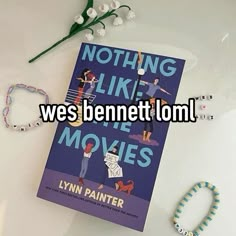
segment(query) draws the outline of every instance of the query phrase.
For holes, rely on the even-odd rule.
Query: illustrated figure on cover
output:
[[[89,161],[92,155],[92,149],[94,145],[92,143],[88,143],[86,146],[85,150],[84,148],[84,153],[83,158],[81,164],[81,169],[79,179],[79,183],[80,185],[84,185],[84,179],[86,175],[88,169]]]
[[[119,150],[118,146],[114,146],[112,149],[112,151],[108,151],[105,156],[104,159],[104,172],[99,186],[98,189],[102,189],[106,180],[107,179],[111,179],[115,182],[114,183],[116,190],[120,187],[119,186],[115,181],[114,178],[116,178],[123,177],[123,173],[122,169],[119,165],[118,163],[119,159],[119,155],[118,154]]]
[[[85,84],[87,83],[91,83],[91,81],[95,79],[95,75],[91,72],[91,70],[86,68],[86,69],[83,70],[79,78],[76,79],[79,80],[78,90],[78,94],[76,98],[75,99],[74,103],[77,105],[80,105],[80,102],[84,96],[84,92]]]

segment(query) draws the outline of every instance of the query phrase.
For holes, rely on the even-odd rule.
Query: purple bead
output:
[[[28,87],[24,84],[17,84],[16,87],[21,88],[25,88]]]
[[[12,86],[10,86],[8,90],[7,94],[11,94],[13,91],[15,87],[14,85]]]
[[[47,94],[44,90],[40,89],[37,90],[39,94],[43,95],[47,95]]]
[[[28,91],[33,93],[36,92],[37,89],[35,87],[29,86],[27,88]]]
[[[5,107],[7,108],[4,108],[3,112],[3,116],[6,117],[8,115],[9,111],[9,107]]]
[[[8,106],[12,104],[12,98],[9,96],[7,96],[6,99],[6,105],[8,105]]]
[[[47,94],[46,97],[45,104],[49,104],[49,98]]]

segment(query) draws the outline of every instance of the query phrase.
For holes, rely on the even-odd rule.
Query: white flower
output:
[[[109,10],[109,5],[105,4],[102,4],[99,8],[99,10],[103,13],[107,13]]]
[[[115,10],[116,9],[118,9],[121,5],[119,1],[115,0],[113,0],[113,2],[111,4],[111,8]]]
[[[116,17],[113,23],[114,26],[118,26],[123,24],[123,19],[120,17]]]
[[[106,30],[102,28],[100,29],[98,29],[97,32],[99,36],[104,37],[106,33]]]
[[[86,35],[85,33],[85,38],[89,41],[93,41],[94,39],[94,38],[93,34],[89,33],[87,33]]]
[[[79,15],[77,15],[74,19],[74,21],[78,24],[83,24],[84,22],[84,20],[83,16]]]
[[[135,18],[136,16],[134,11],[130,10],[129,11],[126,17],[128,19],[126,20],[131,20]]]
[[[95,18],[97,15],[97,13],[95,9],[93,8],[89,8],[87,11],[87,15],[91,18]]]

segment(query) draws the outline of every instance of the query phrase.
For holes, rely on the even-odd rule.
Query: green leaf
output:
[[[69,35],[73,34],[74,32],[78,30],[88,21],[89,17],[87,14],[87,10],[90,8],[92,8],[94,4],[94,0],[88,0],[87,6],[85,8],[81,15],[82,15],[84,19],[84,23],[80,25],[76,23],[73,24],[70,29]]]

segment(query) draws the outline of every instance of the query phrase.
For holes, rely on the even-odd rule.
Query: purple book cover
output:
[[[83,123],[81,117],[81,103],[84,98],[88,99],[90,104],[123,104],[130,105],[142,99],[153,101],[153,98],[161,98],[164,104],[174,104],[182,75],[185,62],[185,60],[147,53],[98,45],[83,43],[81,47],[67,95],[64,104],[76,104],[78,108],[79,120],[73,123],[67,122],[59,123],[50,152],[37,196],[43,199],[104,219],[139,231],[143,231],[152,194],[169,125],[167,122],[158,122],[154,120],[150,122],[97,122]],[[145,71],[145,75],[138,75],[138,71],[141,67]]]

